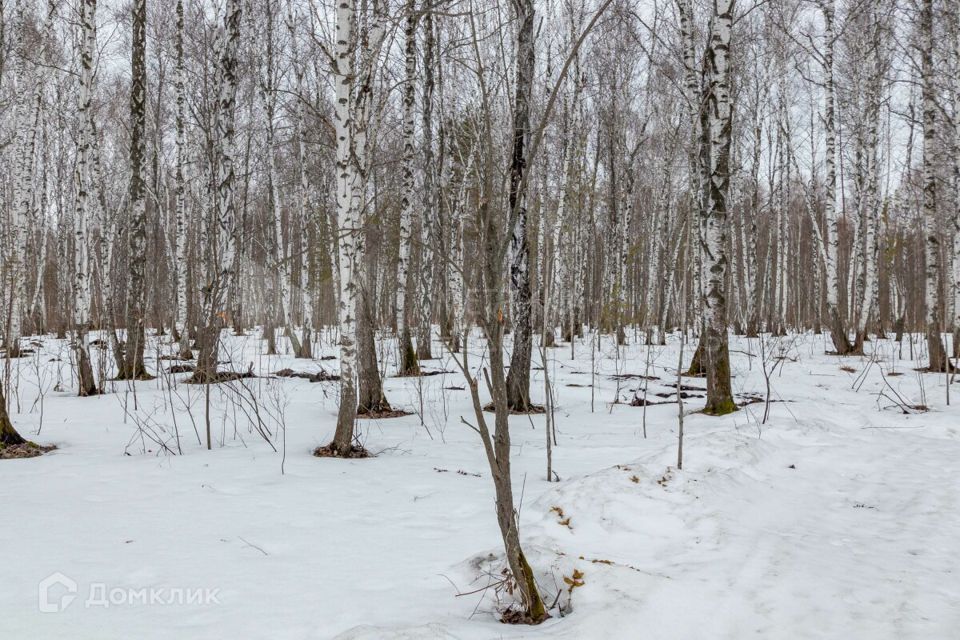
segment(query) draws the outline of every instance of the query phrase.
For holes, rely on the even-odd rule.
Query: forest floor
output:
[[[438,341],[426,369],[453,372],[422,378],[395,378],[395,348],[387,342],[385,390],[394,406],[414,413],[403,418],[360,422],[363,443],[376,457],[358,460],[319,459],[310,452],[332,438],[337,410],[337,383],[269,376],[282,369],[337,372],[336,362],[264,355],[258,336],[230,337],[228,345],[237,371],[252,366],[261,377],[210,387],[212,452],[204,447],[206,387],[181,384],[190,374],[167,374],[169,346],[154,338],[147,367],[162,374],[151,382],[108,384],[109,394],[75,398],[69,349],[62,340],[38,338],[35,353],[11,362],[9,399],[14,422],[24,437],[59,448],[39,458],[0,461],[0,638],[144,639],[480,639],[507,638],[622,639],[881,639],[960,638],[960,384],[951,385],[953,406],[947,406],[945,376],[917,373],[922,346],[883,340],[866,345],[875,357],[828,357],[820,334],[733,341],[733,387],[742,399],[767,392],[763,371],[774,366],[768,421],[761,401],[720,419],[701,415],[702,391],[687,389],[683,471],[677,469],[678,406],[673,395],[679,344],[648,348],[630,334],[630,345],[619,350],[606,338],[595,351],[586,343],[547,350],[547,368],[556,395],[555,483],[545,481],[545,415],[511,417],[515,485],[522,540],[554,617],[536,628],[498,623],[497,610],[510,597],[494,588],[503,565],[490,474],[478,436],[459,419],[475,422],[462,374]],[[544,401],[543,369],[534,371],[532,399]],[[629,406],[646,385],[652,406]],[[331,337],[324,335],[316,354],[334,355]],[[687,387],[704,387],[703,379],[684,378]],[[271,445],[256,432],[268,428]]]

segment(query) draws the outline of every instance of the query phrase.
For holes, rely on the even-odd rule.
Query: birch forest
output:
[[[465,639],[470,638],[952,638],[958,632],[960,431],[955,394],[960,355],[960,2],[946,0],[0,0],[0,511],[0,545],[11,551],[0,587],[0,638],[101,637],[111,627],[137,638]]]

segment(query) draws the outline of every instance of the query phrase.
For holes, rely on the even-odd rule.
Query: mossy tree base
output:
[[[709,415],[720,416],[728,414],[737,410],[732,391],[728,339],[725,330],[719,330],[709,326],[704,333],[702,343],[704,347],[704,364],[706,364],[707,400],[704,412]]]
[[[312,452],[315,457],[332,458],[355,459],[370,458],[374,456],[363,447],[354,445],[342,449],[332,442],[322,447],[318,447]]]
[[[527,617],[526,624],[539,624],[549,617],[535,581],[533,571],[526,558],[524,553],[520,550],[519,559],[524,574],[523,578],[526,583],[526,592],[529,594],[531,602],[527,603],[526,613]]]
[[[148,373],[145,368],[141,368],[132,374],[126,371],[120,371],[117,376],[112,380],[116,381],[147,381],[154,380],[156,377]]]
[[[31,441],[24,441],[17,444],[5,444],[0,441],[0,460],[17,459],[24,459],[38,457],[57,448],[55,445],[40,445]]]
[[[708,403],[703,410],[703,414],[714,416],[723,416],[734,412],[738,410],[738,405],[731,399],[719,402],[714,405]]]
[[[0,447],[20,445],[27,442],[13,427],[7,419],[6,423],[0,426]]]

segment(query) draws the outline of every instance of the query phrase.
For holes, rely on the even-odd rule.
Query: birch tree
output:
[[[837,154],[835,128],[836,122],[835,109],[836,101],[834,77],[835,9],[835,0],[817,0],[824,20],[822,64],[824,95],[824,106],[823,118],[825,137],[825,181],[826,197],[824,203],[826,224],[823,229],[824,242],[826,249],[825,269],[826,273],[826,301],[831,337],[836,352],[841,356],[853,351],[840,311],[839,303],[840,287],[840,277],[837,263],[839,254],[840,241],[836,205],[837,180],[836,161]]]
[[[432,10],[427,6],[423,13],[424,42],[423,61],[423,88],[421,105],[423,181],[422,190],[423,196],[420,201],[420,250],[419,287],[420,299],[417,308],[418,329],[417,344],[417,358],[422,359],[432,359],[432,331],[434,284],[434,240],[439,237],[438,230],[436,179],[437,172],[434,163],[434,141],[433,106],[435,90],[434,59],[435,36]]]
[[[16,160],[14,180],[13,227],[13,240],[7,269],[10,276],[8,322],[5,344],[8,358],[20,357],[20,341],[26,291],[26,268],[25,259],[27,254],[30,222],[33,205],[37,148],[41,125],[43,79],[39,69],[33,67],[28,70],[26,62],[28,53],[26,49],[25,38],[27,27],[27,15],[25,6],[20,4],[17,11],[17,88],[22,94],[16,113]],[[52,13],[48,12],[48,20],[52,19]],[[41,47],[45,49],[45,40]]]
[[[936,154],[938,118],[937,91],[933,65],[933,0],[922,0],[919,26],[923,115],[923,213],[925,240],[925,296],[926,336],[929,364],[929,370],[939,372],[946,371],[949,363],[943,344],[941,334],[940,253],[940,231],[938,222]]]
[[[234,188],[235,169],[234,164],[235,111],[238,80],[237,52],[239,47],[242,6],[240,0],[227,0],[223,21],[223,30],[219,40],[218,65],[216,83],[217,102],[214,115],[213,166],[211,170],[213,177],[213,215],[209,237],[213,258],[213,266],[209,281],[204,288],[204,326],[200,339],[200,351],[193,379],[197,382],[214,382],[218,379],[217,368],[221,323],[226,323],[236,264],[236,242]]]
[[[507,382],[509,407],[515,411],[527,411],[531,409],[529,388],[532,347],[532,314],[530,274],[530,248],[527,230],[528,218],[526,199],[527,146],[530,133],[530,108],[535,60],[534,32],[535,10],[532,0],[513,0],[512,5],[518,26],[515,40],[516,59],[513,105],[513,136],[510,167],[509,210],[513,224],[510,248],[511,311],[513,315],[514,335],[513,350]]]
[[[354,423],[357,415],[359,396],[357,388],[357,325],[362,295],[364,246],[364,212],[368,193],[367,176],[370,95],[366,91],[374,80],[378,52],[384,36],[379,3],[374,3],[372,22],[364,34],[357,29],[358,13],[354,0],[339,0],[336,11],[335,46],[331,63],[336,95],[334,122],[336,141],[336,176],[335,187],[338,223],[339,281],[340,374],[341,378],[340,401],[337,424],[333,440],[327,447],[330,455],[349,458],[361,452],[353,446]]]
[[[401,205],[399,233],[399,255],[397,279],[396,320],[400,357],[400,375],[419,375],[417,355],[414,351],[409,323],[408,292],[412,237],[411,229],[417,197],[416,180],[415,127],[414,113],[416,88],[417,18],[416,0],[407,0],[405,4],[404,59],[403,104],[403,191]]]
[[[726,414],[736,409],[731,388],[727,322],[726,282],[728,217],[727,210],[727,198],[730,181],[730,156],[732,113],[729,89],[730,47],[735,0],[714,0],[709,42],[705,54],[705,66],[708,74],[705,101],[709,135],[706,153],[709,160],[709,179],[705,193],[706,207],[702,214],[704,227],[703,266],[705,276],[703,299],[706,339],[704,352],[707,375],[707,401],[705,412],[716,415]]]
[[[181,358],[192,359],[189,330],[187,322],[187,221],[186,200],[187,196],[184,171],[187,163],[185,74],[184,51],[184,11],[183,0],[177,0],[175,32],[175,93],[176,164],[174,173],[175,207],[175,254],[174,258],[175,280],[175,303],[174,326],[179,342],[179,354]]]
[[[299,21],[299,12],[295,9],[293,0],[287,0],[287,28],[290,40],[292,64],[295,82],[294,133],[297,155],[297,186],[296,191],[297,223],[304,232],[301,238],[302,255],[300,275],[300,286],[303,323],[298,358],[313,358],[312,342],[314,298],[315,292],[311,278],[312,270],[311,231],[314,226],[312,213],[307,206],[310,192],[307,163],[307,150],[304,136],[305,132],[304,119],[305,103],[304,94],[304,66],[300,58],[300,51],[296,26]]]
[[[954,188],[953,233],[952,262],[953,269],[952,278],[953,300],[954,309],[953,320],[953,358],[960,358],[960,6],[955,4],[952,14],[951,28],[954,51],[954,71],[952,75],[953,121],[954,162],[953,171]]]
[[[144,367],[145,317],[145,289],[147,208],[145,179],[146,167],[145,113],[146,103],[146,0],[135,0],[132,9],[132,24],[130,116],[131,122],[130,145],[130,158],[131,172],[129,192],[130,208],[128,236],[129,240],[129,275],[127,305],[125,359],[119,375],[121,379],[136,380],[149,378]]]
[[[684,72],[683,92],[687,110],[689,143],[688,154],[689,210],[686,245],[692,266],[691,275],[693,282],[693,315],[703,321],[705,317],[703,308],[704,288],[703,238],[704,234],[705,181],[707,170],[705,159],[707,144],[703,139],[706,129],[704,125],[708,106],[703,102],[708,93],[699,91],[695,66],[696,62],[696,48],[694,42],[694,12],[692,0],[677,0],[682,46],[682,60]],[[699,342],[686,375],[701,375],[704,371],[704,359],[706,335],[706,330],[700,332]]]
[[[73,221],[74,227],[74,324],[75,328],[74,349],[77,362],[79,396],[95,395],[97,391],[87,341],[87,334],[90,322],[91,291],[88,217],[90,208],[91,171],[89,165],[93,132],[89,113],[92,99],[94,75],[94,56],[97,50],[96,14],[98,0],[82,0],[80,20],[80,83],[77,108],[77,148],[74,172],[74,190],[75,196]]]

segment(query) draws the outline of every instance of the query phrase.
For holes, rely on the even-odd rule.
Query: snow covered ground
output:
[[[770,419],[761,425],[765,405],[757,402],[728,417],[686,416],[683,471],[676,470],[677,404],[654,405],[645,409],[627,404],[644,379],[615,380],[616,374],[650,374],[650,401],[667,402],[676,369],[678,341],[649,350],[635,340],[620,352],[606,339],[597,354],[581,343],[572,362],[568,344],[548,351],[547,366],[557,394],[556,483],[546,483],[544,416],[512,416],[515,491],[522,496],[521,537],[550,602],[560,590],[567,610],[537,627],[507,626],[497,622],[493,589],[482,591],[502,567],[490,476],[478,436],[459,421],[474,419],[461,373],[385,381],[391,403],[415,413],[409,417],[361,423],[366,445],[377,457],[350,461],[313,458],[310,450],[332,438],[337,406],[337,383],[262,377],[229,386],[212,388],[213,451],[202,447],[205,389],[180,383],[190,374],[166,375],[133,388],[116,382],[108,396],[73,398],[69,354],[63,343],[47,337],[34,355],[13,362],[11,406],[20,433],[60,449],[37,459],[1,461],[0,639],[213,638],[325,639],[666,638],[960,639],[960,384],[953,384],[954,406],[945,405],[945,377],[914,372],[908,346],[880,340],[876,359],[824,356],[824,336],[805,335],[766,341],[735,339],[732,346],[735,392],[764,394],[763,366],[773,365],[770,354],[786,356],[772,377]],[[252,336],[229,339],[235,365],[267,375],[283,368],[336,371],[336,362],[263,356],[261,340]],[[277,452],[249,425],[256,406]],[[458,370],[446,354],[425,368]],[[543,371],[534,372],[534,399],[543,398]],[[890,398],[927,408],[905,414]],[[317,353],[336,353],[327,335]],[[175,450],[184,455],[169,455],[146,432]],[[570,596],[567,582],[576,571],[582,574]],[[691,396],[684,405],[694,411],[704,400]],[[395,356],[388,347],[385,365],[393,372]]]

